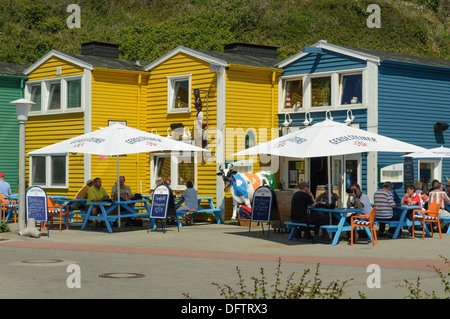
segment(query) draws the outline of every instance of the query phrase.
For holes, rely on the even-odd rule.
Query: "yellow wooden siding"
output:
[[[72,113],[65,114],[38,116],[32,116],[28,118],[26,130],[26,153],[82,134],[84,133],[84,113]],[[45,188],[48,195],[65,195],[72,199],[84,183],[84,154],[69,154],[69,170],[68,174],[69,178],[69,188]],[[27,181],[29,178],[29,158],[27,155]]]
[[[167,130],[171,123],[181,123],[189,128],[192,135],[196,116],[196,111],[194,107],[194,101],[193,90],[197,88],[201,90],[209,90],[208,107],[208,121],[211,134],[215,131],[217,118],[217,74],[209,71],[209,63],[182,53],[180,53],[161,63],[150,71],[150,78],[148,88],[148,111],[147,130],[156,129],[161,136],[167,137]],[[167,114],[167,82],[169,76],[184,75],[191,74],[191,90],[190,94],[191,104],[191,113]],[[199,196],[215,196],[216,192],[216,184],[215,180],[216,168],[215,163],[207,163],[203,161],[198,163],[197,168],[197,188]],[[200,92],[203,106],[204,122],[206,122],[207,113],[206,96],[205,92]],[[211,144],[214,145],[214,137],[212,137]],[[214,156],[215,151],[211,152]]]
[[[107,127],[110,121],[125,121],[128,126],[146,131],[146,96],[148,75],[143,73],[127,71],[100,69],[95,69],[92,73],[92,83],[91,130],[94,131],[102,127]],[[129,186],[134,194],[142,192],[148,187],[147,175],[148,177],[148,154],[131,154],[119,157],[120,169],[120,175],[124,175],[126,180],[125,184]],[[102,185],[110,195],[111,190],[117,179],[117,156],[111,157],[105,159],[97,155],[91,155],[91,178],[100,177],[102,180]]]
[[[277,73],[274,77],[273,71],[263,69],[259,70],[239,68],[235,70],[231,67],[227,72],[226,85],[226,147],[225,152],[227,161],[233,159],[232,154],[243,149],[245,145],[245,135],[250,129],[254,132],[256,139],[256,144],[270,140],[277,131],[278,125],[277,113],[278,93],[278,80]],[[257,171],[259,164],[255,162],[254,171]]]
[[[78,75],[82,75],[84,72],[84,68],[70,63],[57,57],[52,57],[43,63],[36,69],[28,75],[30,81],[40,80],[47,79],[63,77]],[[61,66],[61,75],[57,76],[57,68]]]
[[[255,135],[255,144],[267,141],[273,138],[277,137],[278,127],[277,107],[278,103],[278,77],[282,72],[269,69],[257,68],[231,65],[226,74],[226,121],[225,144],[225,161],[253,159],[253,172],[257,172],[261,171],[261,166],[265,167],[270,166],[270,163],[260,163],[260,157],[256,155],[250,157],[246,156],[236,157],[230,155],[245,149],[245,136],[250,129]],[[226,191],[225,194],[226,199],[225,204],[225,219],[229,219],[232,214],[232,204],[230,191]]]

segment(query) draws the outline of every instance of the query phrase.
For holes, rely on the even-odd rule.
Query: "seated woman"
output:
[[[183,205],[177,209],[177,213],[178,212],[193,210],[197,210],[198,208],[197,190],[193,187],[193,182],[191,181],[187,181],[186,184],[186,189],[181,196],[182,199],[184,199],[184,205]],[[190,225],[191,219],[191,218],[187,216],[186,217],[186,223]]]
[[[402,200],[402,204],[408,206],[413,206],[417,205],[421,206],[421,200],[420,196],[416,192],[415,186],[413,185],[407,185],[406,189],[406,193],[404,195]],[[408,209],[406,217],[410,220],[412,220],[412,217],[413,209]]]

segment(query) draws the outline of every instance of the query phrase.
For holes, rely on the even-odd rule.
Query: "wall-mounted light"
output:
[[[184,132],[182,138],[183,140],[187,140],[191,138],[191,134],[189,129],[186,125],[184,128]],[[186,131],[187,128],[187,133]]]
[[[305,121],[302,123],[306,126],[310,125],[313,121],[313,120],[310,113],[308,112],[306,112],[305,115]]]
[[[285,120],[283,124],[283,126],[288,127],[292,122],[292,118],[291,120],[290,115],[289,113],[285,113]]]
[[[167,129],[167,138],[173,138],[175,135],[171,128],[169,126]],[[172,134],[168,131],[170,130],[172,133]]]
[[[351,110],[348,110],[347,113],[347,117],[345,121],[346,124],[348,125],[352,123],[355,118],[353,115]]]

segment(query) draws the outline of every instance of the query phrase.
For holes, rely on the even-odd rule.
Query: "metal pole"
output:
[[[18,228],[19,232],[23,230],[26,227],[25,222],[25,182],[26,184],[25,177],[25,131],[26,121],[19,121],[19,180],[19,199]]]

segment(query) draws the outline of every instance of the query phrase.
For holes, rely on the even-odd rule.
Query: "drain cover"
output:
[[[59,263],[63,262],[63,260],[53,259],[36,259],[32,260],[27,260],[21,261],[22,263],[33,264],[44,264]]]
[[[99,277],[104,278],[112,278],[116,279],[125,278],[140,278],[145,277],[145,275],[136,273],[106,273],[104,274],[100,274]]]

